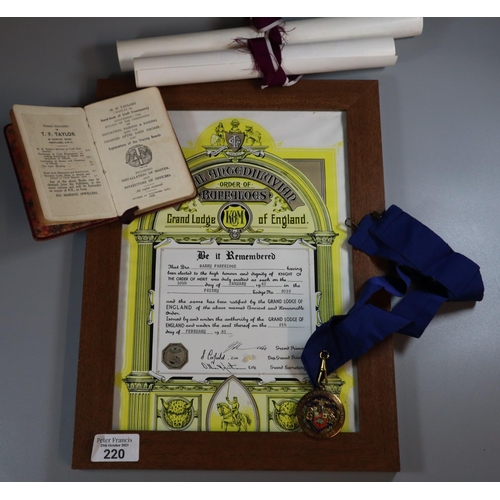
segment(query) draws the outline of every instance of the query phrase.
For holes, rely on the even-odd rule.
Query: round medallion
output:
[[[134,167],[140,167],[144,166],[148,164],[152,161],[153,156],[151,150],[145,145],[140,144],[132,147],[127,150],[125,160],[128,165]]]
[[[339,433],[345,421],[345,411],[341,400],[333,393],[322,389],[318,389],[304,395],[297,405],[297,416],[300,427],[309,436],[320,439],[327,439],[332,437]]]
[[[218,215],[218,221],[220,226],[229,233],[231,239],[239,239],[241,233],[249,227],[252,221],[252,213],[244,203],[234,202],[225,203],[219,210]]]

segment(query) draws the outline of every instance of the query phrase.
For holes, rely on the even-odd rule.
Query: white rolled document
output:
[[[256,70],[252,55],[245,50],[232,49],[212,52],[185,54],[157,57],[139,58],[134,60],[135,83],[137,87],[161,86],[258,78],[262,75]],[[282,67],[287,75],[298,75],[390,66],[394,65],[397,59],[394,41],[390,36],[366,39],[346,40],[328,42],[285,45],[282,54]]]
[[[389,36],[395,39],[416,36],[422,34],[423,24],[423,17],[387,17],[385,18],[321,18],[287,22],[285,26],[286,33],[285,38],[287,44],[309,43],[350,39]],[[117,41],[117,49],[120,66],[122,71],[133,70],[133,60],[137,58],[216,51],[239,47],[234,40],[240,38],[254,38],[259,35],[254,27],[244,27],[195,33],[164,36],[124,41]]]

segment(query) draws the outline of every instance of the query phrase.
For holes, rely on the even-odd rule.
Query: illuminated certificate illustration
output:
[[[114,427],[120,430],[201,431],[236,432],[300,432],[296,414],[297,402],[312,388],[301,361],[303,347],[314,330],[334,314],[341,314],[351,305],[350,256],[346,243],[347,194],[344,152],[344,118],[341,112],[180,111],[169,113],[199,194],[196,198],[137,220],[123,230],[121,310],[117,362]],[[355,377],[350,363],[329,376],[330,390],[339,396],[347,411],[343,432],[355,431]]]

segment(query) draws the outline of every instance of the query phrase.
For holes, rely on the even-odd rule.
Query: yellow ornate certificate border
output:
[[[257,241],[279,247],[302,241],[314,247],[317,300],[317,324],[343,312],[351,293],[348,268],[348,256],[345,249],[346,231],[343,222],[347,216],[346,173],[344,154],[344,118],[340,112],[194,112],[174,113],[172,120],[199,193],[195,199],[136,220],[123,231],[122,260],[122,287],[126,292],[121,301],[122,320],[118,340],[114,428],[122,430],[298,432],[299,427],[294,413],[298,400],[312,388],[309,382],[290,378],[268,381],[231,376],[213,377],[205,381],[194,381],[181,376],[168,378],[158,376],[152,369],[151,354],[154,317],[154,271],[155,247],[167,239],[182,245],[201,245],[213,240],[220,246],[231,243],[251,245]],[[354,431],[356,410],[355,383],[352,366],[348,364],[329,378],[332,391],[340,397],[346,409],[346,419],[342,432]],[[308,139],[308,128],[315,130],[318,137]],[[193,130],[200,133],[193,138]]]

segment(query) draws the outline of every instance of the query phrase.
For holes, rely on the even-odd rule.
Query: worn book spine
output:
[[[34,239],[38,241],[46,241],[62,235],[79,231],[107,223],[107,219],[87,222],[65,224],[47,225],[42,222],[39,217],[39,209],[37,209],[36,195],[33,191],[33,184],[30,178],[30,171],[25,162],[19,142],[13,128],[11,123],[4,128],[4,134],[16,176],[31,232]]]

